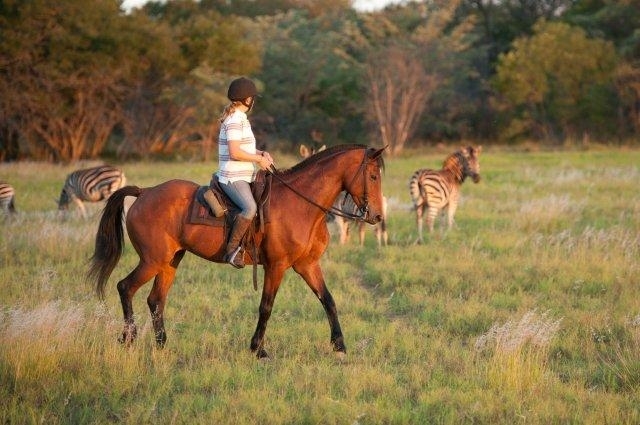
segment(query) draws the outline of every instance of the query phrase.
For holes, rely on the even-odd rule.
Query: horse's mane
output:
[[[369,150],[368,146],[360,144],[344,144],[342,145],[338,145],[325,149],[306,158],[292,167],[288,169],[279,170],[279,173],[284,175],[296,172],[301,169],[306,168],[311,164],[319,162],[340,152],[361,149]],[[384,163],[379,162],[382,169]]]

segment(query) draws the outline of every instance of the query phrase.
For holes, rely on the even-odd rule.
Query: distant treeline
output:
[[[119,0],[4,0],[0,4],[0,161],[29,159],[65,162],[107,156],[126,158],[180,155],[208,159],[215,150],[219,115],[226,102],[226,85],[241,74],[255,79],[262,95],[250,117],[260,142],[286,148],[306,144],[364,143],[377,146],[390,145],[390,154],[398,154],[405,146],[461,140],[516,144],[524,140],[558,144],[588,140],[633,144],[640,132],[640,8],[637,0],[431,0],[408,2],[374,12],[357,12],[348,0],[311,1],[301,0],[181,0],[149,3],[126,14]]]

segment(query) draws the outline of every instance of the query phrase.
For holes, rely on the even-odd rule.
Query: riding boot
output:
[[[229,240],[227,244],[226,254],[223,260],[237,268],[243,268],[244,265],[241,241],[247,231],[248,227],[252,223],[252,219],[248,219],[238,214],[235,219]]]

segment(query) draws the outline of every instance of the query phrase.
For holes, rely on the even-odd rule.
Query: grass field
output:
[[[349,354],[343,361],[333,355],[329,342],[329,327],[321,305],[299,277],[290,271],[282,284],[266,334],[266,347],[273,359],[259,362],[247,349],[255,327],[260,294],[252,289],[251,269],[239,270],[186,256],[179,269],[166,312],[168,340],[165,350],[155,349],[146,299],[151,284],[143,287],[134,300],[140,338],[127,350],[115,341],[123,326],[115,284],[135,266],[137,258],[130,244],[110,280],[105,302],[99,301],[85,276],[102,205],[90,205],[88,220],[74,213],[60,218],[55,203],[67,173],[80,166],[21,163],[0,165],[0,178],[15,185],[18,216],[0,223],[0,422],[7,424],[463,424],[640,424],[640,150],[604,148],[562,152],[514,152],[485,147],[480,158],[483,181],[464,183],[454,230],[445,233],[442,216],[424,245],[415,245],[416,227],[410,208],[408,180],[413,171],[421,167],[439,168],[448,151],[408,152],[401,158],[388,158],[383,187],[389,201],[389,247],[378,249],[371,231],[364,247],[357,246],[357,236],[345,247],[333,240],[322,261],[329,288],[337,304]],[[215,164],[181,162],[120,164],[131,184],[150,186],[175,177],[207,183]],[[278,153],[278,166],[290,166],[296,157]]]

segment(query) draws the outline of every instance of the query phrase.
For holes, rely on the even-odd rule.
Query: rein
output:
[[[330,213],[351,220],[363,221],[369,209],[368,206],[368,190],[366,180],[366,178],[363,179],[364,183],[364,205],[357,208],[362,214],[353,214],[334,207],[333,205],[329,208],[324,207],[313,200],[293,187],[287,182],[277,173],[277,169],[272,165],[270,171],[274,177],[289,189],[304,200],[318,208],[326,214]],[[351,181],[354,181],[360,170],[364,170],[366,163],[367,152],[365,151],[363,160],[358,170]]]

